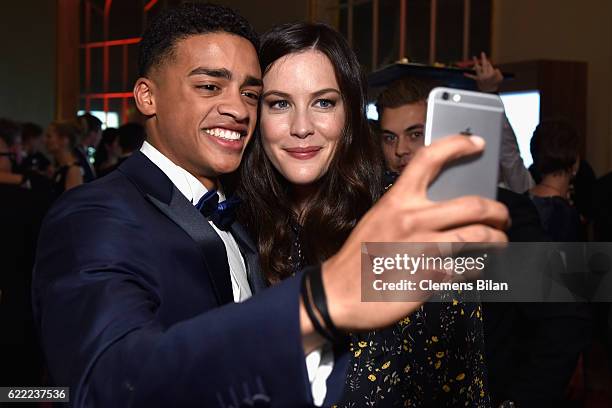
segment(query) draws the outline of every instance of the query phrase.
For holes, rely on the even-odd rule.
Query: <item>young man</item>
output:
[[[508,220],[505,209],[492,201],[470,198],[449,203],[427,203],[424,190],[446,161],[481,151],[482,140],[456,136],[427,150],[405,171],[420,183],[411,183],[404,177],[365,217],[338,253],[325,262],[271,288],[265,288],[254,247],[242,229],[215,205],[220,176],[236,170],[256,124],[257,105],[262,85],[256,51],[258,39],[247,22],[227,8],[200,4],[185,4],[159,15],[145,33],[141,42],[140,75],[133,90],[137,107],[146,117],[147,142],[112,174],[64,194],[47,218],[41,236],[34,279],[35,311],[50,371],[55,383],[71,387],[71,403],[76,406],[248,406],[299,407],[313,404],[304,356],[326,343],[313,327],[300,294],[300,283],[305,273],[311,279],[321,273],[324,293],[308,286],[306,292],[326,303],[330,319],[340,331],[385,327],[413,311],[421,303],[361,302],[360,266],[362,241],[505,241],[502,229]],[[327,402],[337,398],[343,383],[344,355],[340,353],[327,384]],[[439,222],[439,211],[458,215]]]
[[[379,121],[382,129],[382,146],[387,168],[392,173],[399,174],[410,160],[416,150],[424,144],[424,129],[427,107],[427,98],[430,91],[435,87],[436,83],[428,80],[416,78],[404,78],[395,82],[379,95],[378,102]],[[500,156],[500,180],[506,188],[518,193],[523,193],[535,185],[529,172],[524,165],[519,152],[515,134],[509,122],[505,119],[502,137],[502,142]],[[485,54],[481,53],[480,59],[474,58],[474,67],[476,75],[465,75],[475,80],[478,90],[485,92],[497,92],[499,85],[503,79],[501,72],[492,65]]]

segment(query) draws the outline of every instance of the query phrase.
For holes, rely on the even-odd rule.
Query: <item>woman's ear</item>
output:
[[[154,94],[153,90],[154,86],[151,80],[144,77],[140,77],[136,82],[133,90],[135,102],[138,109],[143,115],[148,116],[153,116],[156,112]]]

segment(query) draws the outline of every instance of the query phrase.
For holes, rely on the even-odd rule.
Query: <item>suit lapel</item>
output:
[[[212,283],[218,302],[222,304],[233,302],[233,297],[229,267],[224,243],[212,227],[199,212],[176,188],[164,173],[139,151],[128,159],[119,167],[120,171],[133,181],[146,198],[166,216],[180,227],[198,244],[204,255],[204,262]]]
[[[266,283],[260,266],[258,253],[254,244],[251,240],[248,234],[244,229],[241,224],[234,222],[231,227],[230,231],[239,246],[247,267],[247,276],[252,293],[254,294],[268,286]]]

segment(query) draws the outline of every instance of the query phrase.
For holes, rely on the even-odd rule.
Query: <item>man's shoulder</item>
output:
[[[85,211],[93,213],[100,212],[107,210],[117,210],[132,207],[138,203],[137,197],[142,195],[135,186],[125,175],[117,171],[115,171],[105,177],[78,186],[69,190],[62,194],[52,207],[49,213],[49,217],[65,216],[69,214]]]

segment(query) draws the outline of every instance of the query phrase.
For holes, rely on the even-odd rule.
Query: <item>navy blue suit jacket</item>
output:
[[[254,296],[242,303],[233,304],[230,278],[211,267],[214,248],[210,240],[215,231],[162,172],[139,151],[122,164],[119,169],[104,178],[68,191],[49,212],[41,231],[33,284],[34,310],[51,376],[56,385],[71,386],[71,404],[75,406],[117,407],[121,406],[278,407],[310,406],[312,402],[307,376],[299,324],[299,275],[266,289],[260,272],[256,250],[240,226],[234,223],[231,230],[243,254]],[[344,352],[328,382],[328,401],[336,401],[343,386],[347,359]]]

